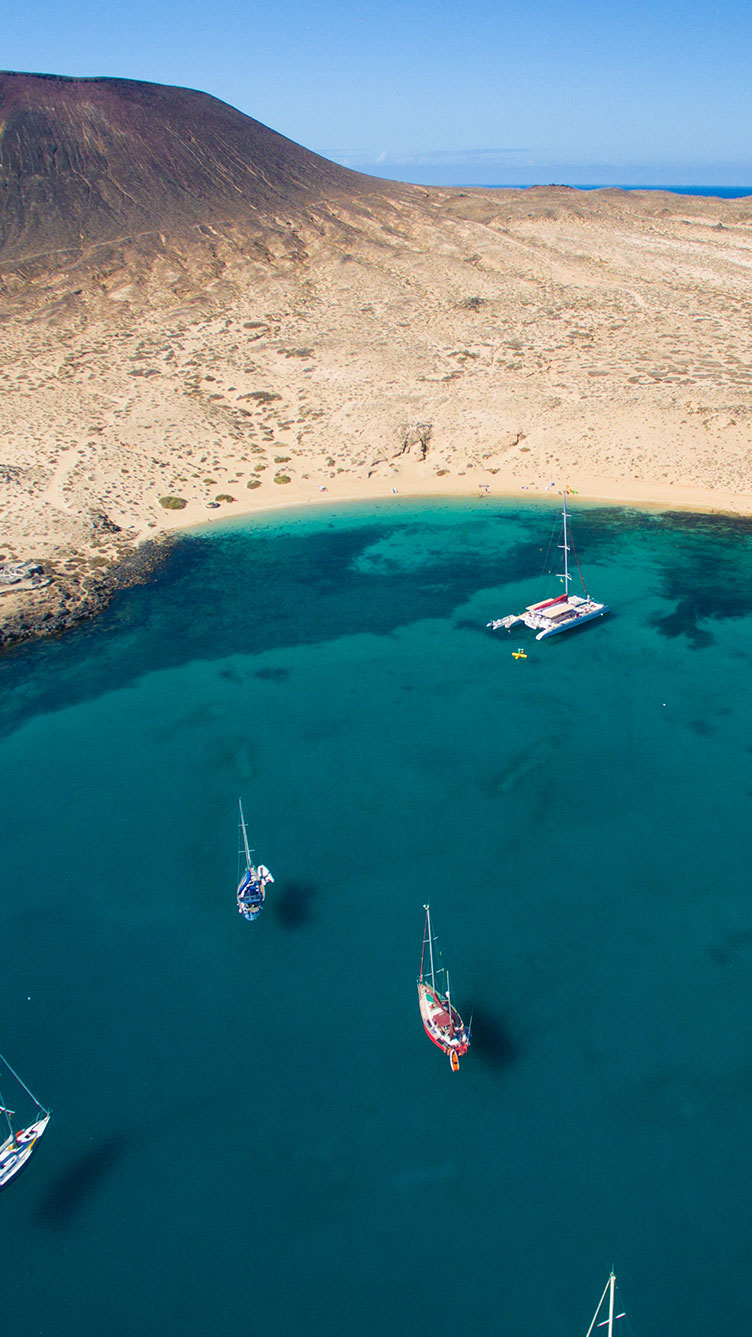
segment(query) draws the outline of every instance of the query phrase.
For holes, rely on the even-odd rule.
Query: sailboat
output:
[[[41,1105],[4,1057],[0,1054],[0,1061],[22,1089],[30,1098],[41,1116],[26,1127],[15,1129],[13,1122],[14,1111],[6,1107],[0,1092],[0,1112],[5,1118],[10,1134],[0,1146],[0,1190],[4,1188],[23,1168],[31,1156],[50,1119],[50,1111]]]
[[[247,920],[252,921],[258,918],[264,903],[266,886],[275,880],[263,863],[256,866],[252,862],[242,804],[239,798],[239,870],[244,858],[245,866],[237,888],[237,904],[239,913]]]
[[[424,1027],[429,1039],[447,1054],[453,1071],[459,1070],[459,1058],[468,1051],[470,1044],[470,1027],[465,1027],[459,1014],[451,1001],[448,971],[441,965],[435,969],[433,938],[429,905],[423,905],[426,912],[419,978],[417,982],[420,1012]],[[436,976],[444,976],[444,992],[439,988],[436,981]]]
[[[564,592],[557,596],[530,605],[520,614],[512,614],[487,622],[487,627],[494,631],[502,628],[508,630],[520,622],[537,632],[536,639],[540,640],[580,626],[609,612],[609,607],[596,601],[588,594],[568,527],[569,516],[567,511],[566,492],[562,492],[563,541],[558,545],[563,551],[564,571],[558,574],[564,585]],[[569,551],[573,552],[582,583],[583,595],[572,594],[569,587],[572,576],[569,567]]]
[[[616,1313],[616,1281],[615,1274],[611,1272],[607,1283],[591,1323],[587,1331],[586,1337],[591,1337],[595,1330],[603,1328],[607,1329],[606,1337],[613,1337],[615,1330],[615,1324],[626,1317],[625,1312]]]

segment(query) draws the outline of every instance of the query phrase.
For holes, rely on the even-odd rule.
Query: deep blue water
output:
[[[583,1336],[612,1264],[637,1336],[721,1337],[749,1329],[752,1311],[745,1282],[752,1224],[752,917],[748,856],[752,783],[752,526],[742,521],[596,508],[578,510],[574,533],[591,591],[614,606],[610,619],[539,645],[527,631],[492,637],[483,624],[545,593],[540,574],[555,512],[547,503],[506,506],[490,498],[459,503],[407,502],[279,515],[185,537],[153,584],[121,595],[101,619],[62,639],[25,648],[0,660],[0,809],[3,819],[2,1049],[55,1115],[33,1162],[0,1198],[4,1330],[16,1337],[204,1337],[215,1334],[411,1337],[419,1326],[437,1337]],[[461,1012],[474,1011],[474,1045],[457,1077],[422,1032],[414,987],[428,897]],[[243,795],[257,851],[277,877],[260,921],[249,926],[235,912],[237,795]],[[528,660],[511,658],[524,638]]]
[[[752,195],[752,186],[740,187],[688,185],[643,185],[616,183],[585,184],[577,183],[557,183],[571,186],[571,188],[579,190],[603,190],[607,189],[664,191],[681,195],[704,196],[731,199],[746,197]],[[488,185],[481,188],[489,189],[532,189],[530,183],[523,185]],[[476,183],[464,183],[469,189]],[[540,185],[548,184],[541,181]]]
[[[682,195],[707,196],[730,199],[740,198],[752,195],[752,186],[738,187],[690,185],[629,185],[625,184],[615,187],[626,190],[640,190],[663,191]],[[587,190],[614,188],[602,185],[578,185],[576,189]]]

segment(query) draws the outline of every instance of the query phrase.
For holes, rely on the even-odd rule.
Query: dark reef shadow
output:
[[[752,946],[752,929],[741,929],[727,934],[719,941],[708,945],[705,950],[706,954],[715,965],[722,969],[738,966],[740,957]]]
[[[68,1168],[56,1177],[41,1199],[36,1215],[38,1225],[55,1230],[66,1228],[82,1211],[88,1199],[121,1158],[128,1144],[128,1140],[124,1135],[114,1134],[101,1140],[73,1161]]]
[[[519,1046],[503,1020],[483,1007],[476,1006],[473,1013],[472,1026],[472,1052],[490,1067],[500,1071],[508,1068],[518,1061],[521,1055]]]
[[[710,616],[707,609],[699,608],[696,603],[688,599],[680,599],[672,613],[661,616],[657,615],[650,618],[650,624],[663,636],[670,639],[676,639],[682,635],[686,637],[692,650],[700,650],[715,644],[715,637],[706,629],[698,626],[698,618]]]
[[[285,930],[295,930],[309,923],[312,919],[311,904],[316,895],[316,887],[310,883],[291,880],[275,885],[273,898],[269,898],[279,922]]]
[[[477,633],[481,633],[489,637],[494,638],[498,636],[498,633],[494,633],[487,627],[485,623],[467,618],[459,618],[454,621],[452,628],[455,631],[469,631]]]

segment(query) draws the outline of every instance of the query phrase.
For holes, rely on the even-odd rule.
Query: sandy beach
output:
[[[9,640],[59,593],[78,609],[142,543],[184,527],[276,507],[399,495],[540,495],[569,486],[583,499],[752,515],[749,439],[752,419],[749,276],[752,265],[752,210],[746,201],[548,187],[525,192],[421,190],[356,223],[341,209],[328,232],[299,224],[260,259],[233,226],[187,245],[164,243],[150,259],[96,254],[69,270],[21,280],[5,275],[1,351],[4,413],[0,427],[0,475],[4,487],[1,559],[41,561],[53,579],[45,597],[7,594],[0,601],[0,622]]]

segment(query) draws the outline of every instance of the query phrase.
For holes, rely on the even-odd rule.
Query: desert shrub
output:
[[[170,495],[159,498],[161,507],[170,510],[181,510],[185,508],[187,504],[187,500],[181,497]]]
[[[274,482],[278,484],[287,484],[291,482],[290,476],[283,474],[277,474],[274,478]]]

